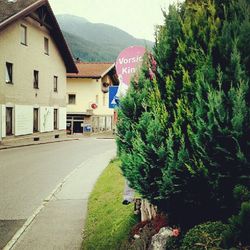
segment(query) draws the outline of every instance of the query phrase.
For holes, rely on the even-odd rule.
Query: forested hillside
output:
[[[79,58],[84,61],[88,61],[92,62],[97,61],[115,61],[119,53],[125,48],[129,46],[136,45],[140,45],[145,46],[148,48],[152,48],[153,42],[146,40],[138,39],[134,37],[122,30],[110,25],[96,23],[92,23],[83,18],[70,15],[58,15],[57,19],[62,30],[65,36],[67,42],[75,58]]]

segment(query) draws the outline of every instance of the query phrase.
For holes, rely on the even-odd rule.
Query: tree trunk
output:
[[[154,219],[156,217],[157,211],[157,207],[149,203],[146,199],[142,199],[141,202],[141,221],[145,221]]]

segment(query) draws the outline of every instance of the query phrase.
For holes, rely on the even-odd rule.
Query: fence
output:
[[[113,130],[113,116],[92,116],[91,122],[92,128],[92,132],[96,132],[111,131]]]

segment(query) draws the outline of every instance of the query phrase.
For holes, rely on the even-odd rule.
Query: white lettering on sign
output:
[[[124,67],[122,69],[122,74],[128,74],[135,73],[136,72],[136,68]]]
[[[118,59],[119,63],[122,64],[134,63],[141,62],[143,61],[143,57],[142,56],[139,56],[130,58],[125,58],[123,57]]]

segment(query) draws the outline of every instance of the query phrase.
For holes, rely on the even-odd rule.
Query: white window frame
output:
[[[39,71],[38,70],[34,70],[33,73],[33,88],[35,89],[39,89]]]
[[[39,119],[40,113],[39,108],[34,107],[33,110],[33,133],[39,132]],[[36,120],[37,124],[37,129],[35,129],[35,113],[37,110],[37,122]]]
[[[13,136],[15,134],[14,129],[14,107],[10,106],[6,106],[5,111],[6,123],[5,127],[6,125],[6,136]],[[10,109],[11,111],[11,118],[10,116],[11,122],[11,133],[7,133],[7,110]]]
[[[45,55],[49,55],[49,39],[46,37],[44,37],[44,53]]]
[[[53,86],[54,92],[58,92],[58,76],[54,76],[53,81]]]
[[[5,79],[7,84],[13,84],[13,63],[8,62],[7,61],[5,65],[6,69],[6,74]]]
[[[21,39],[20,43],[23,45],[26,45],[27,47],[27,26],[26,26],[22,24],[20,26],[20,41]]]
[[[71,105],[75,105],[76,103],[76,94],[68,94],[68,104]],[[70,102],[70,96],[74,96],[74,102]]]
[[[58,130],[59,128],[59,127],[58,124],[59,126],[58,122],[59,118],[58,120],[59,116],[58,118],[59,114],[59,112],[57,108],[55,108],[53,112],[53,116],[54,124],[53,123],[54,130]]]

